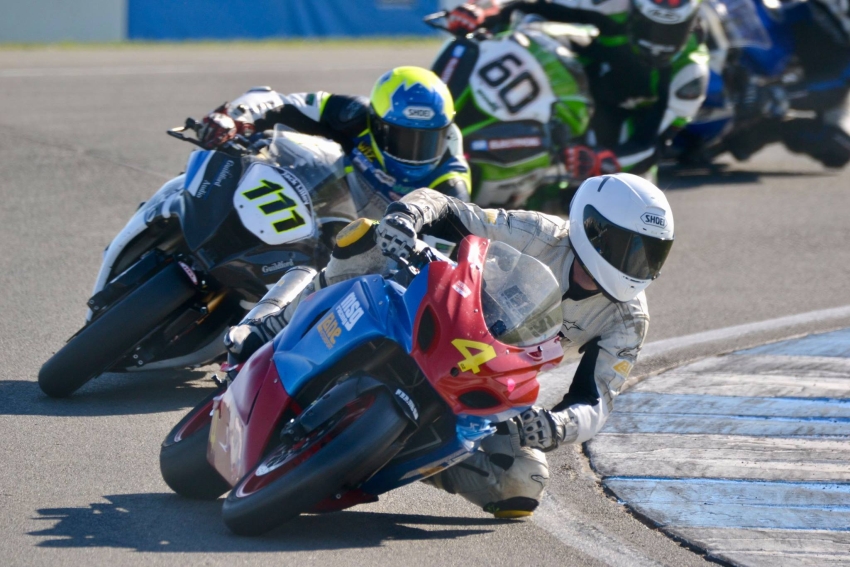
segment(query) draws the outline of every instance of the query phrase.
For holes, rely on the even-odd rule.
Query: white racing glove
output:
[[[416,232],[414,222],[409,215],[402,213],[390,213],[383,217],[376,227],[376,242],[384,255],[407,259],[415,249],[416,239]]]
[[[568,439],[575,439],[576,426],[566,412],[554,412],[535,406],[525,411],[519,417],[514,418],[519,428],[520,441],[523,446],[546,452],[552,451]]]

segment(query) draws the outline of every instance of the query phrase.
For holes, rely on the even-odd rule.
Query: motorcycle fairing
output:
[[[263,163],[257,162],[250,165],[233,196],[233,204],[245,228],[261,240],[271,245],[279,245],[309,237],[315,230],[315,221],[309,195],[301,182],[292,174]]]
[[[485,322],[482,298],[483,268],[489,244],[486,239],[470,236],[459,245],[457,267],[445,262],[430,263],[428,277],[428,292],[421,301],[414,328],[416,337],[411,354],[432,385],[456,415],[481,417],[495,422],[509,419],[536,401],[539,389],[537,373],[558,364],[564,354],[556,338],[531,347],[519,347],[502,343],[492,335]],[[425,332],[423,324],[434,328]],[[431,336],[429,341],[421,337]]]
[[[297,410],[285,389],[281,385],[277,370],[272,361],[272,345],[268,343],[256,352],[241,370],[237,378],[213,405],[212,421],[206,458],[232,486],[259,461],[272,436],[277,430],[275,426],[287,410]]]
[[[292,321],[274,340],[274,360],[280,374],[283,385],[290,394],[295,395],[316,375],[332,367],[361,344],[378,339],[386,338],[403,346],[410,343],[409,315],[399,313],[400,305],[398,301],[390,299],[390,295],[398,295],[396,291],[388,292],[388,284],[382,276],[373,275],[355,278],[316,292],[302,301]]]
[[[548,123],[552,113],[552,106],[557,100],[545,71],[539,61],[526,49],[514,41],[506,39],[501,41],[492,41],[482,42],[479,46],[480,53],[474,72],[470,75],[469,83],[476,105],[491,116],[500,121],[529,120]]]

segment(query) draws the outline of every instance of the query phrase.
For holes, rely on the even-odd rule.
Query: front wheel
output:
[[[407,421],[386,389],[376,387],[350,402],[330,418],[294,443],[282,445],[268,454],[258,466],[240,480],[228,496],[223,505],[223,517],[226,524],[234,533],[241,535],[260,535],[307,511],[348,484],[361,481],[385,463],[393,445],[406,427]]]
[[[184,303],[195,295],[196,289],[177,263],[172,263],[115,304],[74,336],[42,366],[38,378],[39,387],[50,397],[67,397],[93,378],[107,371],[151,331]]]
[[[160,468],[163,479],[172,490],[181,496],[192,499],[205,500],[215,500],[230,489],[230,485],[225,481],[207,460],[207,449],[212,420],[211,413],[215,397],[221,394],[221,389],[211,394],[187,414],[169,433],[162,444],[160,454]]]

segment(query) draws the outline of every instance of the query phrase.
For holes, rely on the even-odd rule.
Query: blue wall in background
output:
[[[271,39],[273,38],[388,35],[427,35],[433,32],[421,22],[424,16],[439,9],[439,0],[128,0],[128,39],[137,40]]]

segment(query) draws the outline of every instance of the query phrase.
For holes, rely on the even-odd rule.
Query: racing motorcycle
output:
[[[817,90],[822,87],[806,80],[805,72],[796,57],[793,27],[797,22],[815,17],[817,9],[813,2],[792,1],[776,4],[762,0],[706,0],[701,7],[701,18],[708,37],[707,42],[710,52],[710,77],[706,99],[697,116],[673,141],[666,151],[666,156],[683,164],[707,164],[724,152],[730,152],[737,161],[745,161],[769,143],[782,142],[792,151],[806,153],[830,167],[840,167],[844,162],[836,162],[815,143],[805,144],[805,122],[818,119],[839,128],[845,116],[842,111],[795,109],[795,100],[804,98],[809,90]]]
[[[513,418],[536,401],[539,388],[536,374],[557,364],[563,356],[557,335],[562,320],[559,285],[545,264],[505,244],[468,235],[458,246],[457,263],[424,246],[389,277],[373,275],[359,277],[325,288],[302,301],[288,327],[251,357],[223,391],[215,392],[178,423],[163,442],[160,458],[162,477],[180,495],[211,500],[230,490],[223,506],[224,521],[234,533],[257,536],[305,512],[327,512],[377,500],[377,495],[434,474],[467,458],[486,437],[495,433],[495,424]]]
[[[253,145],[241,137],[221,151],[195,150],[189,157],[185,172],[164,184],[149,201],[143,204],[105,250],[84,326],[42,366],[38,378],[41,389],[53,398],[67,396],[101,373],[195,366],[215,360],[224,354],[222,336],[228,327],[238,322],[245,313],[289,267],[300,265],[322,267],[327,262],[336,232],[357,216],[346,178],[345,155],[337,143],[299,134],[278,127],[271,136]],[[171,136],[201,146],[188,132],[197,134],[200,124],[188,118],[184,127],[169,130]]]
[[[483,33],[456,37],[445,44],[431,68],[448,86],[453,96],[457,113],[455,121],[463,133],[463,149],[471,168],[473,181],[472,199],[481,206],[521,207],[541,186],[568,183],[559,155],[562,148],[585,133],[593,109],[585,71],[570,46],[589,43],[598,32],[594,27],[545,22],[539,17],[516,12],[508,31],[494,35]],[[428,15],[423,21],[433,28],[449,31],[440,21],[448,14],[444,11]]]

